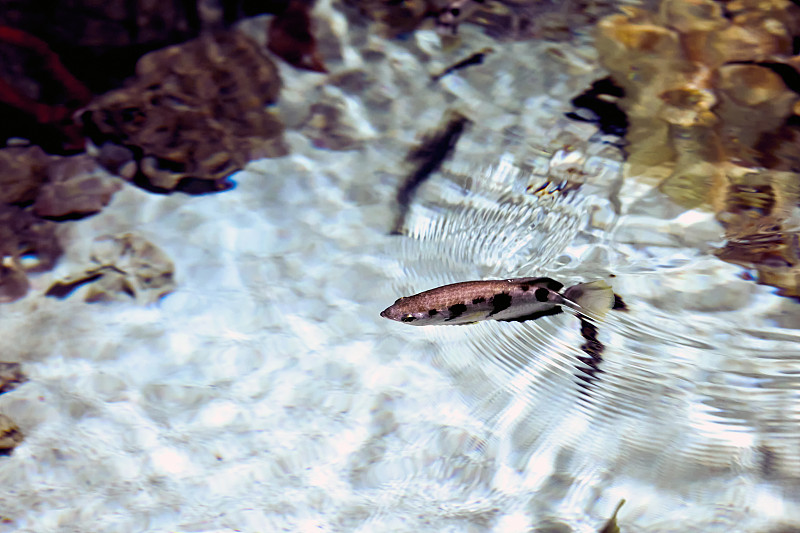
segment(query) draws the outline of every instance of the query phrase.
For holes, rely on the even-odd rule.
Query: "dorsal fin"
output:
[[[543,285],[552,291],[559,292],[563,289],[564,285],[557,281],[550,278],[544,277],[526,277],[522,278],[514,278],[509,281],[513,281],[518,284],[529,284],[534,285],[536,284]]]

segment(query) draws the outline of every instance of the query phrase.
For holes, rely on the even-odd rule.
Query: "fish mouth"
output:
[[[386,318],[390,318],[388,315],[389,308],[388,308],[384,310],[380,313],[380,316]]]

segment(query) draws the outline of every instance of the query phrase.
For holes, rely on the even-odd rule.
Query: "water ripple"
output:
[[[613,200],[555,184],[533,187],[523,171],[512,172],[506,162],[492,168],[479,168],[469,177],[445,173],[427,184],[408,214],[405,235],[386,254],[397,262],[395,288],[402,296],[454,281],[500,277],[551,276],[567,284],[601,278],[609,279],[630,309],[611,312],[598,323],[599,339],[606,348],[598,357],[586,357],[577,319],[568,313],[525,323],[486,323],[452,328],[432,327],[414,331],[433,343],[433,363],[445,371],[511,451],[502,459],[521,469],[550,446],[594,461],[596,468],[664,488],[704,481],[720,483],[745,476],[749,483],[800,482],[800,321],[794,329],[774,326],[794,323],[789,317],[800,317],[797,305],[739,277],[742,270],[714,259],[709,248],[688,230],[681,234],[681,220],[696,225],[702,216],[682,216],[666,208],[648,215],[607,217],[598,229],[591,213],[613,211]],[[670,229],[666,238],[654,238],[667,224]],[[630,211],[648,211],[640,205],[627,203]],[[797,496],[784,493],[787,500],[797,500]]]

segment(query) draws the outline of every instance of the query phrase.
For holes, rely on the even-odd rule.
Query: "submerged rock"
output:
[[[800,199],[800,180],[796,139],[800,137],[800,67],[793,49],[800,33],[800,6],[784,1],[758,2],[753,1],[717,2],[710,0],[662,0],[658,12],[625,7],[622,13],[607,17],[598,24],[597,46],[602,64],[610,71],[612,79],[625,93],[615,102],[627,115],[625,176],[650,181],[676,202],[688,208],[703,207],[713,210],[724,227],[728,243],[717,255],[728,261],[757,268],[760,282],[775,285],[788,295],[800,295],[800,266],[790,244],[794,231],[789,220]]]
[[[33,215],[30,209],[24,209],[13,206],[0,206],[0,264],[0,303],[12,302],[24,296],[27,292],[29,285],[27,278],[27,272],[38,272],[50,270],[63,251],[55,233],[55,223],[41,219]]]
[[[27,204],[33,201],[38,194],[40,187],[46,178],[46,167],[52,161],[52,157],[48,155],[38,146],[12,146],[0,149],[0,202],[8,204]]]
[[[0,414],[0,455],[10,455],[15,447],[21,443],[24,437],[16,424],[8,417],[6,415]]]
[[[135,79],[125,87],[105,94],[90,104],[82,115],[82,119],[94,143],[101,147],[100,161],[111,170],[143,187],[161,192],[180,190],[188,192],[212,192],[231,187],[225,178],[254,158],[283,156],[288,152],[283,139],[283,123],[265,107],[276,102],[280,92],[281,82],[277,68],[255,41],[240,32],[228,31],[209,35],[147,54],[139,60]]]
[[[22,371],[20,363],[12,362],[0,362],[0,394],[4,394],[13,390],[23,383],[27,382],[27,378]]]
[[[27,272],[41,272],[51,269],[63,251],[56,235],[54,223],[43,219],[64,220],[81,218],[98,212],[109,203],[114,193],[121,188],[123,182],[105,173],[87,154],[65,157],[47,155],[38,146],[14,146],[0,149],[0,178],[2,185],[0,195],[0,303],[13,302],[26,295],[29,287]]]
[[[483,27],[486,33],[498,39],[509,40],[538,39],[562,40],[570,38],[575,30],[590,26],[603,16],[613,13],[617,8],[618,1],[610,0],[413,0],[401,2],[387,2],[383,0],[349,0],[365,15],[376,22],[378,32],[391,37],[414,31],[428,22],[444,35],[457,35],[460,24],[475,24]]]
[[[47,296],[65,298],[84,285],[89,285],[83,297],[88,302],[133,301],[142,304],[154,303],[174,289],[174,264],[166,254],[152,243],[137,235],[128,233],[120,235],[104,237],[96,241],[90,259],[91,265],[84,270],[55,283],[46,292]]]
[[[84,154],[71,157],[55,159],[47,167],[47,180],[40,189],[33,206],[33,212],[40,217],[57,219],[72,218],[79,218],[99,212],[109,203],[114,193],[121,189],[123,182],[103,171],[90,156]]]
[[[292,0],[283,12],[276,15],[270,22],[268,38],[268,49],[295,67],[318,72],[328,72],[317,48],[317,43],[312,31],[312,22],[310,11],[314,2],[303,0]]]

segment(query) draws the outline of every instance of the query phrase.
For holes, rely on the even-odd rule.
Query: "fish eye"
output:
[[[401,320],[403,322],[411,322],[417,319],[416,318],[416,317],[412,315],[409,314],[402,317]]]

